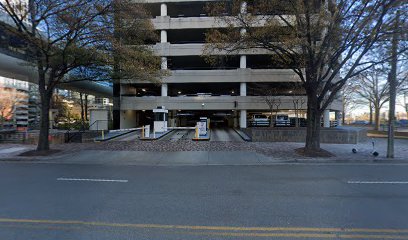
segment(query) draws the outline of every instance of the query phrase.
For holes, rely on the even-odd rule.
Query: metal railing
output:
[[[89,126],[85,128],[86,127],[79,129],[80,130],[73,132],[77,129],[69,129],[65,134],[65,142],[70,142],[75,138],[79,136],[82,136],[82,134],[88,131],[103,131],[112,129],[113,123],[112,125],[112,120],[97,120],[95,121],[89,125],[89,122],[87,122]]]

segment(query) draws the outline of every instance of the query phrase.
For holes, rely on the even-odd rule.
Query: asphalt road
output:
[[[135,131],[131,132],[127,134],[114,138],[111,140],[109,141],[138,141],[140,139],[141,135],[141,131]]]
[[[185,129],[183,130],[174,130],[158,140],[159,141],[168,141],[172,142],[181,141],[191,141],[194,137],[195,131],[190,129]]]
[[[54,239],[168,239],[172,240],[189,239],[371,239],[408,239],[408,165],[318,165],[225,166],[163,167],[17,163],[0,163],[0,239],[39,239],[43,240]]]
[[[210,141],[219,141],[238,142],[243,142],[243,139],[236,133],[234,129],[230,128],[215,128],[211,130],[211,137]]]

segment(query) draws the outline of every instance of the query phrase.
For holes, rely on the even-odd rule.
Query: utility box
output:
[[[164,106],[159,106],[155,109],[153,109],[154,117],[154,132],[167,132],[168,128],[168,110],[166,110]]]
[[[108,130],[109,128],[109,112],[107,109],[101,108],[91,108],[93,109],[89,109],[90,115],[90,125],[89,130],[99,131],[102,130]]]

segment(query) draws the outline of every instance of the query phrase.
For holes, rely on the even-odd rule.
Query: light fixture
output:
[[[290,92],[289,90],[289,93],[293,93],[292,89]]]
[[[236,92],[233,90],[230,92],[233,94]]]
[[[146,89],[142,89],[143,92],[146,92]]]
[[[145,112],[145,110],[142,110],[142,112]]]
[[[181,91],[178,91],[178,94],[181,94]]]

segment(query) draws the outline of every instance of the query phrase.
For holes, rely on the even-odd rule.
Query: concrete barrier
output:
[[[306,138],[306,128],[248,128],[243,131],[249,136],[250,136],[253,142],[305,142]],[[356,144],[360,142],[366,141],[367,137],[367,130],[362,128],[357,128],[339,127],[337,128],[322,128],[321,130],[320,137],[321,143],[344,144]]]

